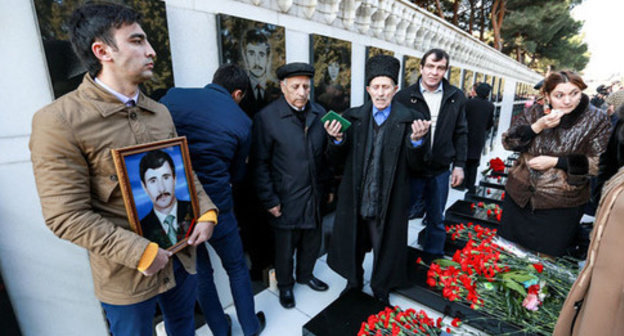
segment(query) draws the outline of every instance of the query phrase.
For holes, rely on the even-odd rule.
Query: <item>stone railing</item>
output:
[[[453,25],[405,0],[236,0],[243,2],[289,14],[335,27],[370,36],[423,52],[434,47],[442,48],[448,51],[454,61],[499,75],[507,76],[531,83],[539,81],[542,77],[532,70],[498,51]]]

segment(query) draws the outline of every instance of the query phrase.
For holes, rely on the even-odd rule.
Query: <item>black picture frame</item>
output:
[[[342,113],[351,106],[351,102],[350,98],[351,94],[351,42],[337,39],[321,35],[312,34],[310,40],[310,60],[315,69],[315,73],[313,81],[313,89],[312,96],[315,102],[321,105],[328,111],[334,111],[338,113]]]
[[[77,88],[86,72],[86,68],[80,63],[79,59],[73,51],[69,40],[68,21],[73,11],[88,1],[84,0],[34,0],[35,10],[45,55],[54,97],[57,98]],[[158,56],[154,59],[153,78],[140,85],[141,90],[152,99],[158,100],[174,85],[166,10],[166,5],[164,1],[141,0],[108,0],[131,7],[141,15],[141,26],[145,32],[148,40]]]
[[[276,69],[285,64],[286,60],[285,43],[285,27],[224,14],[217,14],[217,21],[219,60],[220,64],[230,63],[238,65],[246,71],[252,84],[240,105],[242,109],[251,116],[274,100],[281,96],[280,85],[275,73]]]
[[[418,82],[418,78],[420,77],[420,65],[421,59],[414,56],[404,55],[403,60],[403,72],[402,89],[406,88]]]

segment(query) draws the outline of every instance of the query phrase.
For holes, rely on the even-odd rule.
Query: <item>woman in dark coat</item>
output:
[[[581,77],[570,71],[553,72],[547,77],[542,88],[545,97],[552,107],[551,112],[545,112],[543,106],[537,104],[519,116],[507,132],[503,134],[503,144],[506,149],[521,152],[520,157],[511,170],[506,185],[507,197],[504,202],[500,233],[502,237],[531,250],[551,256],[562,256],[572,241],[583,213],[583,208],[590,196],[589,176],[597,174],[599,156],[605,150],[608,140],[610,124],[605,114],[590,106],[588,97],[581,92],[587,87]]]

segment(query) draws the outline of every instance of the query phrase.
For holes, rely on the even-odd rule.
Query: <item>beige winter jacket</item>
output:
[[[140,93],[136,107],[127,107],[115,97],[99,86],[87,74],[78,88],[53,102],[36,113],[33,119],[30,143],[31,156],[37,187],[46,224],[57,236],[88,249],[96,297],[103,302],[118,305],[132,304],[146,300],[175,286],[172,262],[155,275],[148,277],[137,271],[137,265],[149,241],[133,232],[128,221],[111,154],[112,149],[176,137],[174,125],[167,108]],[[189,273],[195,273],[195,249],[190,247],[176,254]],[[202,214],[215,207],[195,176],[194,181]]]

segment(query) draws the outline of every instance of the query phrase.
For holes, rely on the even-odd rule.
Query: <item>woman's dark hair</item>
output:
[[[542,92],[546,95],[548,95],[554,90],[556,86],[562,83],[571,83],[579,88],[581,91],[587,88],[587,86],[579,75],[569,70],[565,70],[551,73],[544,81],[542,88]]]
[[[96,40],[100,40],[115,49],[117,48],[114,38],[112,28],[118,29],[125,25],[129,25],[135,23],[140,23],[140,14],[128,7],[113,3],[105,2],[95,2],[85,4],[74,11],[69,22],[69,34],[72,47],[74,51],[91,76],[94,77],[101,71],[102,66],[100,62],[92,52],[91,46]]]
[[[251,86],[250,81],[245,71],[238,66],[230,63],[225,64],[220,66],[215,73],[212,80],[212,83],[217,84],[225,88],[230,94],[237,90],[242,90],[243,93],[246,93],[247,89]]]

